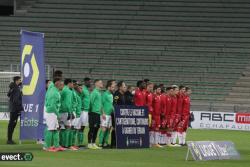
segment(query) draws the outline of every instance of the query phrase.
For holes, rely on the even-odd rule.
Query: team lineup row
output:
[[[104,91],[103,81],[98,79],[94,81],[94,88],[90,78],[84,78],[84,85],[72,79],[66,79],[62,82],[62,72],[56,71],[52,82],[47,81],[47,90],[45,100],[45,114],[44,114],[46,125],[44,150],[53,152],[60,151],[64,151],[65,149],[78,150],[83,142],[85,126],[89,126],[88,139],[88,143],[87,147],[90,149],[98,149],[116,147],[114,112],[114,105],[124,105],[147,106],[149,113],[150,145],[153,147],[163,147],[160,145],[177,146],[185,145],[186,133],[188,127],[190,114],[190,99],[191,89],[187,87],[174,85],[165,89],[162,85],[156,85],[147,80],[137,82],[137,88],[131,87],[127,88],[125,82],[121,81],[117,83],[113,80],[108,80]],[[99,130],[99,146],[96,145],[96,140]],[[109,137],[111,133],[111,145],[109,145]],[[179,144],[176,144],[178,138]]]

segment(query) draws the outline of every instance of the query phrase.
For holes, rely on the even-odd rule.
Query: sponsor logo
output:
[[[0,161],[32,161],[33,159],[33,154],[31,153],[0,153]]]
[[[246,113],[220,112],[198,111],[193,111],[194,118],[192,122],[191,120],[191,127],[195,129],[220,129],[237,130],[250,131],[250,113]]]
[[[236,116],[236,123],[245,124],[250,124],[250,114],[246,113],[237,113]]]
[[[205,118],[205,120],[214,121],[219,121],[230,122],[234,122],[234,114],[232,113],[216,113],[206,112],[202,112],[200,115],[200,120],[204,120]]]
[[[234,143],[233,143],[229,141],[188,141],[188,153],[189,155],[189,151],[190,151],[194,159],[199,161],[202,160],[213,160],[232,159],[240,159],[240,155],[236,149],[235,148]],[[186,160],[188,159],[188,155],[187,155]]]
[[[33,46],[31,45],[25,45],[22,52],[22,60],[21,60],[23,72],[25,78],[31,78],[30,81],[30,83],[26,85],[23,85],[23,90],[22,88],[23,94],[24,95],[28,95],[30,96],[34,94],[39,77],[39,71],[37,63],[35,56],[35,55],[32,51]],[[30,62],[26,62],[25,60],[26,56],[31,56],[31,58]],[[33,73],[31,77],[31,74],[31,70],[33,70]]]

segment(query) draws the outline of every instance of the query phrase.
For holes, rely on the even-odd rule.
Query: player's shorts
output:
[[[59,117],[59,124],[61,129],[65,129],[65,126],[72,126],[72,124],[73,120],[68,120],[68,113],[61,113]]]
[[[95,127],[99,128],[100,126],[100,114],[98,114],[94,112],[90,112],[88,113],[89,115],[89,127],[91,128]]]
[[[43,124],[46,124],[46,116],[47,114],[46,110],[46,106],[44,106],[43,115]]]
[[[89,122],[89,113],[86,111],[82,111],[80,117],[80,126],[88,126]]]
[[[105,119],[104,120],[102,115],[100,116],[101,122],[101,126],[104,127],[108,128],[112,127],[112,120],[111,115],[105,115]]]
[[[47,129],[50,130],[57,130],[59,127],[58,119],[56,114],[54,113],[46,113],[46,121]]]
[[[76,129],[78,130],[82,128],[81,127],[80,117],[76,118],[75,118],[72,123],[72,126]]]

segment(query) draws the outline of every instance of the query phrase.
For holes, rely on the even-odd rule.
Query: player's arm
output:
[[[134,105],[137,105],[138,92],[138,90],[135,90],[135,94],[133,98]]]
[[[105,92],[102,96],[102,106],[105,106],[106,100],[106,96]],[[101,112],[103,114],[105,114],[105,109],[106,108],[102,107]]]
[[[12,97],[13,97],[12,101],[14,105],[15,105],[17,110],[19,111],[23,110],[22,101],[20,100],[21,92],[19,90],[15,88],[13,92],[12,93]]]
[[[81,94],[82,98],[86,98],[86,94],[87,95],[85,88],[84,90],[83,88]]]
[[[100,106],[100,110],[103,111],[104,109],[103,105],[104,107],[102,100],[102,95],[100,98],[101,101]]]
[[[72,92],[72,98],[73,96],[72,100],[73,98],[72,103],[73,111],[76,112],[78,104],[77,94],[74,92]]]
[[[96,97],[96,93],[94,92],[93,91],[90,95],[90,103],[92,110],[93,108],[93,107],[95,104]]]
[[[105,112],[106,114],[105,109],[103,106],[105,106],[105,104],[107,101],[106,100],[107,98],[105,97],[107,97],[105,93],[102,95],[102,100],[101,111],[102,119],[106,120],[104,119],[106,119]]]
[[[49,104],[47,105],[49,106],[46,106],[48,111],[50,111],[54,113],[58,116],[59,116],[59,112],[58,109],[59,111],[60,101],[59,96],[55,93],[52,94],[54,95],[49,96],[47,100]]]
[[[149,98],[146,102],[147,104],[146,105],[148,106],[149,114],[152,114],[153,112],[153,97],[149,97]]]
[[[72,112],[72,92],[69,90],[65,90],[63,95],[64,97],[64,105],[66,109],[67,112],[70,113]]]
[[[161,115],[165,117],[166,115],[166,98],[162,97],[161,100]]]
[[[183,101],[182,97],[179,97],[177,101],[177,114],[182,114],[183,112]]]

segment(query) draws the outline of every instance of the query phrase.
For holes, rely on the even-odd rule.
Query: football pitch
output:
[[[114,149],[92,150],[85,149],[77,151],[55,152],[57,153],[42,151],[42,146],[37,144],[33,141],[26,141],[19,145],[6,145],[6,137],[7,121],[0,121],[0,152],[32,152],[34,157],[33,161],[19,162],[0,162],[0,167],[16,166],[21,167],[31,167],[35,166],[48,167],[120,167],[178,167],[186,166],[193,167],[212,167],[216,166],[221,167],[231,167],[235,166],[240,167],[250,167],[250,132],[217,130],[189,130],[188,135],[188,141],[223,140],[233,141],[236,145],[236,149],[241,153],[241,160],[206,161],[198,162],[193,160],[185,161],[185,157],[187,152],[187,147],[173,148],[166,147],[161,149],[160,148],[140,149],[118,150]],[[14,140],[18,143],[18,133],[19,127],[17,127],[14,136]]]

